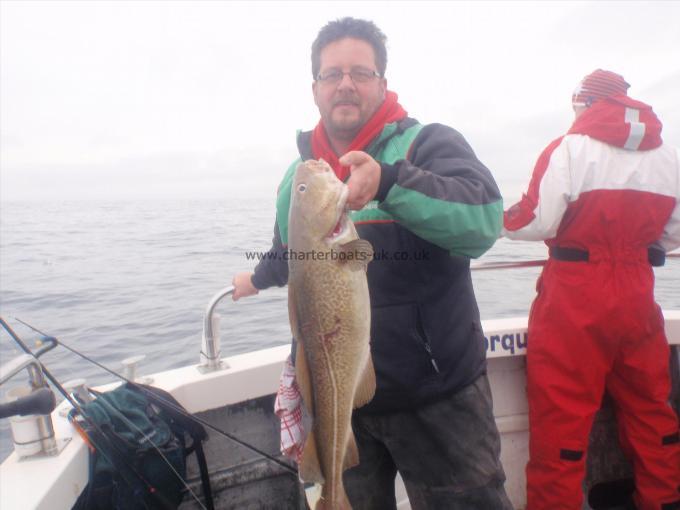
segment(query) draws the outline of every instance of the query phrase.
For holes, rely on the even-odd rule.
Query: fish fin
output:
[[[346,470],[355,466],[359,464],[360,460],[359,457],[358,447],[353,433],[350,433],[347,445],[344,459],[343,464],[343,470]]]
[[[366,271],[368,264],[373,258],[373,248],[369,241],[362,239],[356,239],[340,246],[340,252],[346,255],[339,257],[339,262],[342,264],[346,264],[351,270],[362,270]]]
[[[296,306],[295,291],[293,286],[288,286],[288,305],[289,317],[291,332],[294,338],[299,341],[301,337],[300,332],[298,321],[298,315]]]
[[[296,373],[296,381],[304,402],[305,407],[310,415],[314,413],[314,406],[311,381],[303,343],[299,338],[297,340],[295,365]]]
[[[314,430],[313,428],[309,433],[303,449],[302,456],[298,466],[299,478],[303,481],[309,483],[319,483],[323,484],[325,480],[320,466]]]
[[[336,487],[336,493],[335,498],[332,498],[330,484],[323,485],[321,494],[315,506],[315,510],[352,510],[352,508],[343,485]]]
[[[296,375],[296,381],[301,394],[302,394],[304,404],[307,410],[311,415],[314,412],[311,386],[310,373],[307,365],[305,352],[303,343],[301,339],[301,332],[299,326],[294,287],[289,286],[288,291],[288,299],[289,317],[292,334],[297,343],[296,348],[296,355],[294,360]]]
[[[358,408],[370,402],[374,396],[376,388],[376,378],[372,358],[369,352],[367,361],[360,379],[357,386],[354,397],[354,408]]]

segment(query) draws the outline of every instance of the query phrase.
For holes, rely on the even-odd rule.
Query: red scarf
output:
[[[397,94],[391,91],[387,91],[385,99],[381,106],[361,129],[349,146],[348,151],[357,150],[362,150],[369,145],[372,140],[381,133],[385,125],[405,118],[407,113],[398,102]],[[323,158],[333,169],[337,177],[343,182],[349,174],[349,167],[340,165],[338,157],[332,148],[325,128],[321,119],[313,131],[311,140],[312,154],[315,159]]]

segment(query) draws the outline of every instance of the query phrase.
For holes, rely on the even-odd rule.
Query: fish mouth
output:
[[[348,187],[343,184],[342,190],[338,202],[336,214],[336,221],[333,228],[326,237],[328,241],[332,242],[343,237],[347,233],[349,217],[348,214],[349,210],[347,206],[347,202],[349,191]]]

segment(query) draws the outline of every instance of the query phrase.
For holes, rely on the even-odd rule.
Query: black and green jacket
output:
[[[375,399],[360,412],[377,412],[419,406],[445,396],[469,384],[485,371],[485,350],[478,309],[472,287],[469,260],[483,254],[497,239],[502,223],[502,201],[499,190],[490,172],[477,158],[461,134],[442,124],[422,125],[408,118],[388,125],[365,151],[381,163],[381,179],[376,199],[351,215],[359,236],[372,244],[375,254],[367,273],[371,302],[371,349],[377,377],[377,389]],[[285,254],[291,186],[295,169],[301,160],[311,159],[311,132],[298,133],[299,158],[290,166],[279,188],[273,246],[255,269],[253,283],[258,289],[287,284],[288,270]]]

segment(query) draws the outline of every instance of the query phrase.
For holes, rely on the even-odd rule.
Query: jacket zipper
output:
[[[430,361],[436,373],[439,373],[440,371],[435,359],[432,354],[430,343],[423,339],[423,343],[424,347],[428,354],[430,358]]]
[[[441,372],[436,361],[433,355],[431,346],[428,340],[423,327],[420,315],[420,312],[418,312],[416,328],[417,335],[420,342],[422,344],[430,359],[430,363],[437,374]]]

